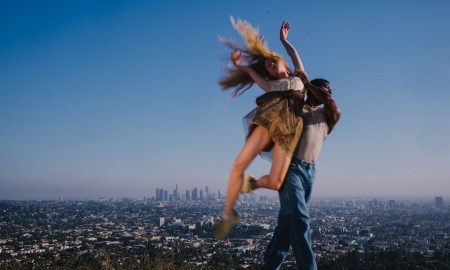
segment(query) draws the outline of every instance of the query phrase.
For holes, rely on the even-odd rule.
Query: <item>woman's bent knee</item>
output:
[[[271,177],[270,179],[270,183],[271,189],[279,191],[278,190],[282,187],[283,181],[284,179],[280,177],[274,178]]]

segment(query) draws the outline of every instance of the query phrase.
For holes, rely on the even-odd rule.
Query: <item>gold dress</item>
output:
[[[294,152],[302,132],[303,124],[301,113],[304,102],[304,85],[299,77],[294,76],[284,79],[276,80],[270,82],[271,88],[269,92],[257,98],[256,102],[258,106],[243,118],[246,131],[248,137],[257,125],[265,128],[269,133],[274,143],[278,144],[287,152],[292,155]],[[270,144],[261,154],[262,157],[271,160],[271,151],[274,144]]]

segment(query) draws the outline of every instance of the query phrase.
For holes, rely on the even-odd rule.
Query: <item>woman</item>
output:
[[[233,98],[243,93],[255,83],[267,93],[256,99],[258,107],[248,115],[252,120],[249,126],[247,139],[232,166],[223,214],[215,229],[215,239],[222,240],[226,238],[231,228],[239,220],[239,215],[234,211],[233,207],[242,188],[243,193],[249,192],[255,188],[262,187],[277,190],[281,187],[294,151],[301,134],[302,126],[301,109],[303,105],[304,93],[304,85],[307,81],[302,62],[295,48],[286,40],[290,26],[287,22],[283,22],[280,31],[280,38],[294,65],[295,73],[291,72],[287,64],[279,54],[269,50],[266,46],[263,38],[248,22],[240,20],[236,22],[231,17],[233,26],[241,34],[248,47],[241,46],[222,37],[221,41],[234,49],[230,57],[235,67],[228,70],[228,75],[219,82],[223,89],[235,88]],[[262,176],[257,182],[252,176],[247,177],[244,186],[244,171],[255,157],[263,151],[272,151],[272,165],[269,175]],[[242,60],[246,61],[248,65],[242,65]]]

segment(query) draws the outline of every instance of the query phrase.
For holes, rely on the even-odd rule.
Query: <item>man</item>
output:
[[[264,264],[262,269],[279,269],[283,261],[287,255],[291,245],[299,269],[317,269],[317,266],[311,245],[310,226],[310,219],[307,205],[309,201],[315,174],[315,166],[322,144],[326,137],[333,129],[340,117],[340,111],[331,95],[332,91],[329,82],[323,79],[315,79],[306,85],[308,90],[308,95],[303,108],[303,131],[297,148],[282,186],[279,190],[280,208],[277,227],[264,255]]]

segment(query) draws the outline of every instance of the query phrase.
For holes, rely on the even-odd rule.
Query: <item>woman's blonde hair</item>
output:
[[[277,53],[268,49],[263,36],[260,36],[258,29],[253,27],[251,24],[244,20],[238,19],[236,22],[233,17],[230,17],[232,25],[239,33],[247,45],[242,45],[226,38],[219,37],[221,43],[233,49],[239,49],[242,53],[242,57],[244,57],[252,68],[263,76],[267,80],[271,80],[275,79],[267,71],[265,67],[265,60],[270,59],[280,61],[284,64],[289,75],[291,75],[291,72],[285,60]],[[232,95],[233,98],[243,93],[251,87],[254,83],[253,79],[245,72],[236,68],[235,66],[230,65],[227,71],[227,75],[218,81],[224,91],[234,87],[234,91]]]

